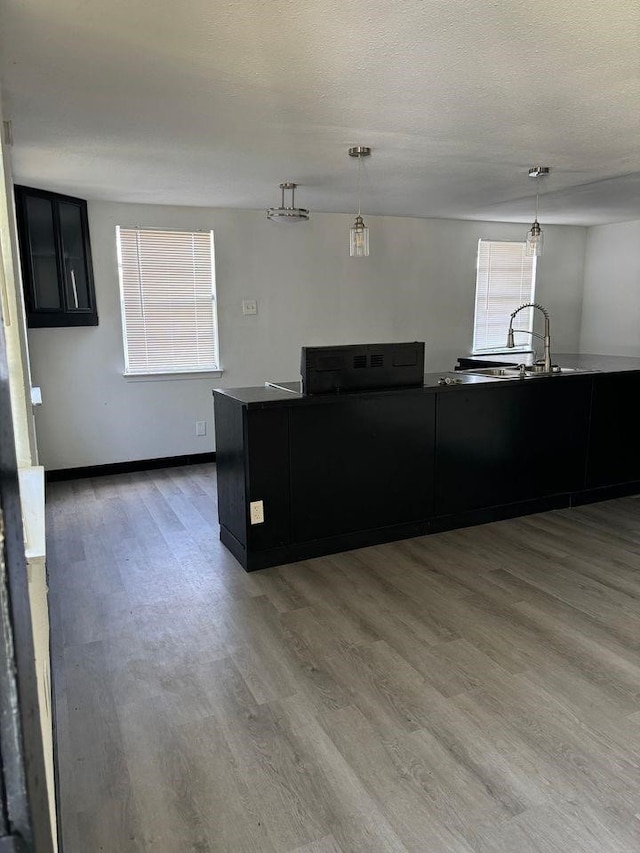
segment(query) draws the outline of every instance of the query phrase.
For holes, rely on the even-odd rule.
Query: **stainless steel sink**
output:
[[[599,372],[593,369],[587,368],[565,367],[554,367],[550,375],[581,373],[588,373]]]
[[[543,365],[526,365],[523,372],[519,367],[501,367],[467,368],[458,372],[465,374],[486,376],[498,379],[524,379],[538,377],[548,377],[571,374],[582,373],[593,373],[599,371],[589,368],[565,367],[554,365],[550,373],[540,369]]]
[[[519,379],[521,374],[518,368],[497,367],[485,368],[468,368],[457,372],[464,374],[485,376],[500,379]]]
[[[475,372],[483,373],[483,375],[499,377],[512,378],[515,374],[516,378],[520,372],[518,368],[497,367],[495,368],[482,368]]]

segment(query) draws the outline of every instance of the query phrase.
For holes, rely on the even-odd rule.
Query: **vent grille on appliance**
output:
[[[363,355],[358,355],[354,356],[353,361],[353,368],[366,368],[367,359],[365,354],[361,354]]]
[[[372,354],[370,358],[370,367],[382,367],[384,364],[384,354]]]

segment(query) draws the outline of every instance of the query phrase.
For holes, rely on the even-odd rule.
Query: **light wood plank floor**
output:
[[[445,533],[246,574],[218,541],[214,466],[206,465],[54,484],[48,488],[49,565],[61,807],[65,853],[250,853],[559,853],[638,853],[640,844],[640,500],[628,498]]]

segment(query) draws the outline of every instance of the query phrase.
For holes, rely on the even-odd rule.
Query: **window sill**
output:
[[[223,373],[223,369],[215,370],[156,373],[129,373],[123,372],[123,376],[126,381],[131,381],[135,382],[142,381],[158,381],[189,380],[200,379],[208,377],[215,378],[221,377]]]
[[[516,347],[514,348],[495,350],[475,350],[471,352],[471,356],[479,356],[502,355],[506,355],[518,353],[532,353],[533,349],[527,348],[521,349]]]

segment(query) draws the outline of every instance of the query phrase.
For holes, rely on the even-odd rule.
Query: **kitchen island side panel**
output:
[[[214,392],[214,401],[216,452],[216,466],[218,505],[218,516],[221,527],[227,530],[237,541],[242,548],[246,550],[247,540],[247,462],[244,424],[245,418],[245,407],[234,399]]]
[[[640,372],[635,373],[605,374],[594,376],[593,412],[591,421],[587,481],[587,488],[596,488],[640,481],[640,444],[638,422],[633,401],[640,399]]]
[[[440,396],[437,425],[437,471],[435,516],[458,514],[482,508],[501,506],[584,489],[591,392],[593,377],[589,376],[503,384]]]
[[[433,506],[435,405],[436,396],[420,390],[393,395],[356,395],[314,406],[290,406],[292,540],[299,542],[315,540],[358,531],[371,530],[427,519],[431,514]]]
[[[274,408],[249,408],[246,413],[246,431],[248,467],[248,503],[262,501],[264,522],[251,525],[248,517],[247,539],[250,551],[262,551],[288,545],[291,539],[290,463],[289,458],[289,421],[291,409],[286,406]]]

